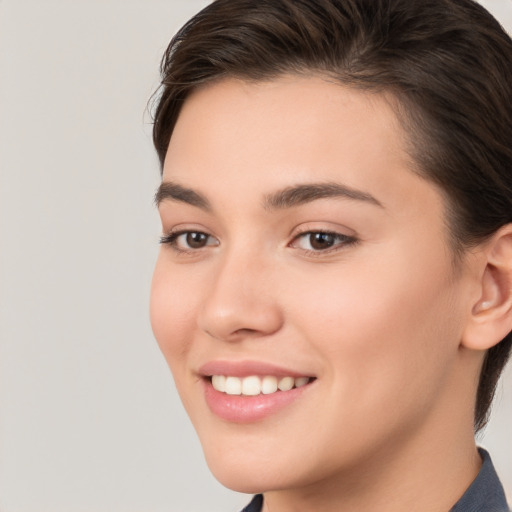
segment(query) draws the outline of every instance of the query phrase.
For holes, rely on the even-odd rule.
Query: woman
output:
[[[156,196],[163,227],[162,246],[154,274],[151,303],[152,327],[202,444],[209,467],[222,484],[238,491],[257,494],[247,511],[506,511],[507,504],[488,454],[476,448],[474,433],[485,425],[496,384],[510,352],[512,321],[512,41],[484,9],[470,0],[261,0],[216,0],[188,23],[170,43],[162,64],[162,89],[155,115],[154,141],[162,166],[162,183]]]

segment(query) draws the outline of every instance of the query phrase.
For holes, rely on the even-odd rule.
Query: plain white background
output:
[[[236,512],[249,498],[224,489],[209,475],[195,436],[173,388],[172,379],[152,337],[147,311],[150,280],[160,231],[152,200],[159,179],[158,164],[151,145],[149,116],[145,113],[146,103],[158,83],[158,62],[172,34],[207,2],[203,0],[0,0],[0,512]],[[492,421],[481,443],[491,450],[508,492],[512,493],[512,372],[510,367],[501,386]],[[512,32],[512,1],[488,0],[485,3]]]

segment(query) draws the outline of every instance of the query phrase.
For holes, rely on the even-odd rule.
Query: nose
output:
[[[200,310],[198,319],[199,327],[211,337],[217,339],[227,341],[234,341],[250,338],[259,338],[273,334],[281,328],[283,321],[283,317],[275,284],[275,272],[270,264],[265,262],[260,258],[247,255],[233,253],[216,262],[215,274],[209,282],[204,301]]]

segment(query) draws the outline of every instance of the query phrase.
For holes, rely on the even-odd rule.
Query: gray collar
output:
[[[507,504],[504,491],[496,472],[488,452],[480,448],[479,452],[482,458],[483,463],[480,471],[476,478],[461,498],[450,512],[509,512],[510,510]]]

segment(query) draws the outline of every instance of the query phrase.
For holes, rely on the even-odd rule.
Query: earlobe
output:
[[[462,346],[474,350],[486,350],[499,343],[512,329],[512,223],[504,226],[488,241],[483,244],[482,250],[485,254],[485,266],[479,282],[480,292],[479,297],[472,307],[470,318],[463,335]]]

